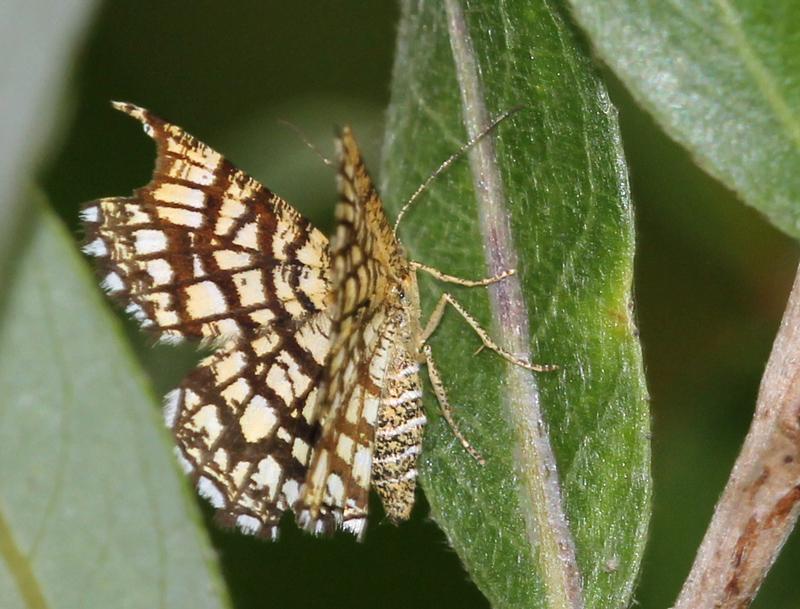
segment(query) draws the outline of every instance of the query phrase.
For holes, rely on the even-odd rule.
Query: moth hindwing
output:
[[[375,487],[392,522],[407,520],[412,509],[425,415],[421,405],[420,363],[426,363],[443,412],[464,446],[479,457],[453,423],[444,389],[426,342],[449,302],[469,322],[485,345],[515,364],[542,369],[518,360],[497,346],[448,293],[443,295],[425,329],[421,328],[416,273],[420,269],[442,280],[469,285],[486,285],[509,274],[470,283],[408,260],[389,223],[350,128],[344,128],[337,139],[339,162],[335,236],[330,241],[287,203],[197,139],[136,105],[114,102],[114,107],[139,120],[158,148],[153,180],[129,197],[110,197],[88,203],[81,212],[87,235],[84,251],[96,258],[104,289],[158,339],[171,343],[193,338],[216,348],[166,397],[164,415],[175,441],[178,459],[201,493],[216,509],[219,522],[262,537],[277,538],[280,517],[290,510],[305,529],[330,535],[338,526],[362,538],[366,527],[369,488]]]

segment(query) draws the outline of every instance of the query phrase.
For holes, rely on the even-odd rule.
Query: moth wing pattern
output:
[[[340,333],[332,343],[330,364],[323,373],[323,382],[320,388],[320,412],[325,412],[321,435],[316,445],[307,475],[305,492],[299,505],[298,520],[307,530],[320,534],[330,534],[339,526],[361,538],[365,531],[372,471],[375,426],[380,405],[380,387],[375,381],[384,375],[391,346],[389,336],[380,334],[385,322],[385,311],[377,310],[369,317],[361,315],[345,320],[335,328]],[[366,330],[368,340],[362,335],[361,328]]]
[[[165,400],[165,419],[175,438],[178,458],[200,492],[217,509],[216,520],[224,526],[236,526],[244,532],[272,539],[277,538],[279,522],[284,511],[294,507],[302,493],[308,465],[319,430],[318,415],[316,411],[318,383],[326,360],[329,342],[330,318],[324,312],[308,317],[295,325],[275,324],[259,334],[231,339],[202,361]]]
[[[247,533],[275,538],[280,515],[298,501],[319,428],[316,393],[329,348],[330,319],[326,311],[329,295],[328,239],[280,197],[276,196],[213,150],[181,129],[132,104],[114,103],[116,108],[139,120],[156,143],[158,156],[152,180],[129,197],[106,198],[88,203],[81,213],[87,233],[84,251],[97,259],[105,289],[162,341],[175,342],[188,338],[199,339],[218,347],[166,397],[165,418],[175,437],[177,456],[202,493],[218,509],[217,518],[225,524],[234,524]]]
[[[401,321],[390,297],[392,280],[389,274],[393,264],[402,256],[350,129],[344,128],[337,142],[341,168],[337,177],[340,196],[336,209],[336,231],[331,244],[332,270],[332,310],[331,347],[328,365],[324,371],[320,388],[320,412],[325,413],[322,431],[308,471],[305,494],[300,504],[299,521],[307,530],[326,534],[339,526],[361,538],[365,532],[376,430],[388,370],[395,350]]]
[[[86,204],[81,214],[87,235],[84,251],[98,259],[104,289],[112,295],[144,326],[165,342],[176,342],[189,337],[211,342],[223,341],[286,319],[301,319],[325,309],[329,288],[328,239],[285,201],[224,159],[220,154],[181,129],[132,104],[114,102],[114,107],[140,121],[146,133],[156,141],[158,155],[151,182],[128,197],[103,198]]]

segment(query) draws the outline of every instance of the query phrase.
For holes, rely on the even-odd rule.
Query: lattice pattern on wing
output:
[[[333,320],[330,358],[320,389],[320,410],[325,418],[322,432],[308,472],[306,492],[300,505],[299,520],[306,529],[320,533],[329,533],[338,525],[360,537],[365,531],[375,431],[383,384],[393,347],[395,330],[386,298],[391,286],[388,274],[397,245],[372,182],[368,175],[351,132],[345,128],[338,143],[341,165],[338,180],[341,197],[336,209],[336,232],[331,244],[333,301],[330,314]]]
[[[145,110],[129,104],[114,103],[116,108],[138,119],[157,144],[158,157],[152,181],[129,198],[108,198],[89,203],[81,213],[89,234],[84,250],[98,258],[105,288],[125,304],[141,323],[169,342],[188,337],[214,342],[217,347],[166,399],[165,418],[175,437],[179,459],[203,493],[217,509],[220,522],[265,537],[276,537],[279,517],[299,501],[313,449],[319,434],[316,394],[328,353],[331,321],[326,312],[329,296],[329,259],[327,239],[286,203],[200,141]]]
[[[263,334],[230,340],[205,360],[166,398],[165,418],[175,437],[179,459],[196,484],[199,491],[218,509],[217,518],[223,525],[235,525],[245,532],[269,538],[277,538],[277,525],[284,511],[298,503],[319,428],[317,412],[317,387],[328,353],[330,321],[325,313],[319,313],[295,324],[272,325]]]
[[[149,327],[167,342],[189,337],[220,341],[288,318],[301,319],[325,309],[328,295],[329,256],[327,238],[281,198],[273,194],[206,145],[180,129],[131,104],[117,103],[113,106],[141,121],[147,134],[157,142],[158,157],[152,181],[129,198],[105,198],[87,204],[81,215],[87,227],[87,240],[84,251],[100,259],[104,288],[118,298],[144,327]]]

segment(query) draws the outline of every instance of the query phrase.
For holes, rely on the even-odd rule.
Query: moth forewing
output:
[[[366,526],[375,428],[381,395],[380,388],[387,366],[392,343],[392,336],[383,331],[386,325],[386,315],[383,307],[370,311],[363,307],[349,315],[345,315],[333,334],[331,353],[325,375],[326,381],[320,385],[319,411],[325,413],[321,435],[316,444],[313,457],[309,467],[299,512],[299,523],[309,531],[317,533],[330,533],[339,525],[361,538]]]
[[[105,287],[141,324],[162,340],[199,339],[218,347],[166,397],[164,414],[175,440],[177,457],[200,491],[217,509],[217,520],[252,534],[274,539],[281,514],[298,502],[318,427],[315,396],[329,347],[330,320],[325,311],[329,294],[329,250],[327,238],[281,198],[232,165],[217,152],[185,131],[132,104],[114,103],[114,107],[140,121],[146,134],[156,141],[158,155],[151,182],[128,197],[113,197],[87,203],[81,215],[88,235],[84,251],[95,258]]]
[[[425,417],[419,418],[419,383],[415,370],[409,374],[410,366],[418,366],[415,341],[419,326],[417,302],[413,272],[391,227],[351,132],[344,128],[338,143],[340,166],[337,180],[341,197],[336,209],[337,228],[331,243],[332,336],[329,362],[324,372],[320,392],[320,411],[326,413],[323,431],[309,469],[305,494],[307,505],[301,517],[303,526],[312,531],[326,531],[333,520],[358,536],[363,535],[368,507],[368,490],[371,485],[376,487],[392,520],[407,519],[413,500],[416,471],[415,465]]]

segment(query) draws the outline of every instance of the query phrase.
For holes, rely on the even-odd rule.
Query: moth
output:
[[[443,414],[466,449],[480,462],[481,456],[458,430],[428,343],[449,303],[473,327],[485,346],[516,365],[540,371],[551,367],[527,363],[500,348],[452,296],[444,292],[425,325],[421,321],[417,271],[464,286],[484,286],[508,276],[514,271],[475,281],[456,278],[409,259],[387,217],[350,128],[343,128],[337,138],[339,200],[335,210],[336,228],[330,241],[289,204],[188,133],[133,104],[114,102],[112,106],[140,121],[158,148],[152,181],[129,196],[104,198],[86,204],[81,214],[86,230],[85,252],[96,258],[104,289],[161,342],[197,340],[215,348],[165,399],[164,418],[174,437],[177,458],[202,495],[213,504],[218,522],[264,538],[277,539],[279,522],[286,511],[292,511],[301,527],[318,534],[330,534],[340,527],[361,539],[365,533],[370,487],[379,494],[391,522],[408,520],[413,504],[425,416],[421,400],[420,365],[425,364]]]

